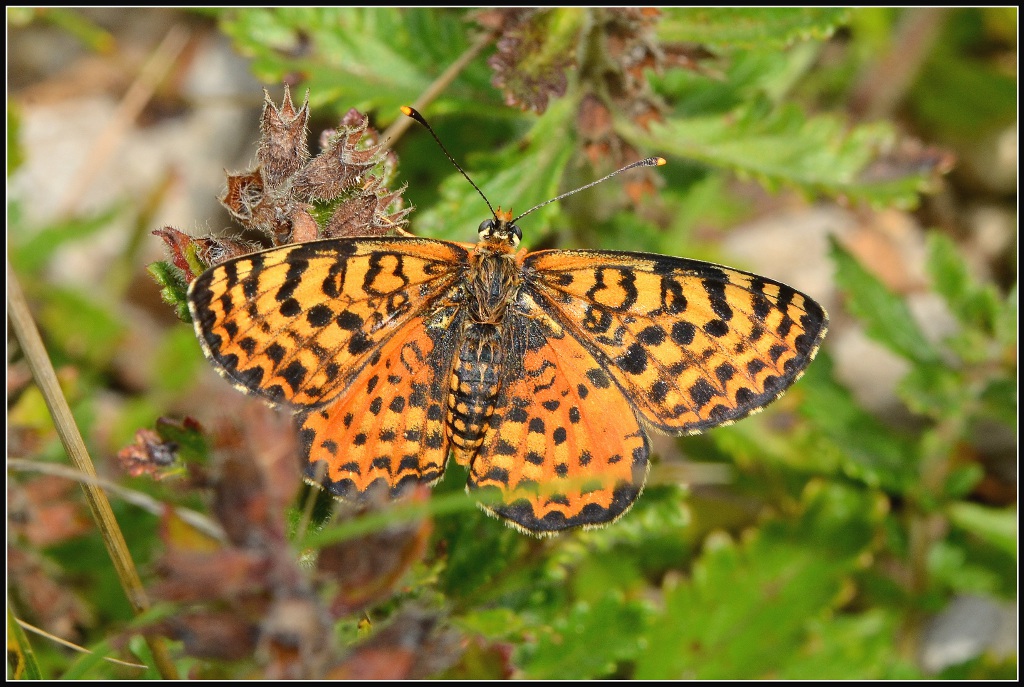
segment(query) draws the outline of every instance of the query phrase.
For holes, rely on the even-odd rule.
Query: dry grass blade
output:
[[[61,206],[60,216],[70,215],[76,208],[101,168],[106,164],[124,133],[150,100],[159,84],[187,44],[189,37],[187,30],[180,26],[173,26],[156,50],[143,67],[123,98],[113,118],[95,141],[75,179],[72,188],[66,193]]]
[[[94,486],[154,515],[159,517],[163,515],[166,507],[164,503],[144,493],[123,487],[117,484],[101,478],[89,476],[78,470],[57,464],[12,458],[7,461],[8,469],[38,472],[65,478]],[[224,530],[219,524],[202,514],[193,510],[181,507],[175,507],[175,514],[180,520],[199,531],[221,542],[226,541]]]
[[[63,396],[55,373],[14,272],[8,263],[7,268],[8,316],[32,374],[43,396],[64,449],[77,468],[94,480],[97,474],[66,400]],[[148,610],[150,604],[122,533],[103,490],[91,482],[83,482],[82,486],[85,492],[88,504],[127,597],[136,613]],[[152,652],[156,666],[165,679],[177,679],[178,673],[161,638],[147,636],[146,640]]]
[[[68,648],[83,653],[93,653],[88,649],[83,647],[45,631],[20,619],[16,618],[15,620],[20,627]],[[105,661],[119,665],[135,668],[146,669],[147,665],[125,661],[109,657],[102,657]]]

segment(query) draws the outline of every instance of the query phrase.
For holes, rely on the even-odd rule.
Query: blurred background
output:
[[[342,10],[8,9],[8,268],[21,286],[97,471],[124,491],[110,493],[117,519],[156,610],[141,619],[132,613],[74,477],[54,468],[69,463],[16,337],[8,337],[8,609],[20,643],[7,668],[10,676],[113,678],[172,677],[154,662],[140,632],[164,636],[177,675],[201,678],[291,677],[618,678],[1011,678],[1016,675],[1017,527],[1017,9]],[[417,235],[471,242],[488,209],[420,127],[408,128],[397,107],[415,105],[494,205],[524,210],[642,157],[661,154],[669,163],[546,207],[522,222],[525,245],[646,251],[718,262],[783,281],[817,299],[830,311],[830,333],[806,376],[764,413],[693,438],[652,437],[654,459],[647,490],[630,513],[609,528],[536,541],[508,529],[461,496],[466,474],[455,466],[413,515],[336,513],[302,488],[288,419],[230,389],[204,360],[191,326],[176,316],[186,276],[182,250],[151,233],[161,228],[270,246],[274,237],[241,227],[220,202],[227,176],[255,168],[265,93],[280,108],[286,84],[298,109],[309,92],[309,151],[315,157],[352,108],[368,116],[371,138],[394,151],[378,174]],[[81,656],[57,638],[94,651]]]

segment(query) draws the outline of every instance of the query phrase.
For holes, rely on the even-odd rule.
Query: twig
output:
[[[38,472],[64,478],[86,484],[91,484],[133,505],[158,516],[163,515],[167,507],[164,503],[144,493],[124,487],[108,480],[97,477],[92,477],[78,470],[60,464],[22,459],[8,458],[7,467],[14,470]],[[177,518],[203,533],[222,542],[228,541],[220,525],[199,512],[186,508],[175,506],[174,511]]]
[[[441,94],[444,90],[455,78],[496,36],[496,32],[491,31],[485,33],[428,86],[412,105],[413,109],[422,110]],[[410,118],[403,116],[397,118],[394,122],[383,134],[381,139],[392,146],[414,122]]]
[[[930,51],[950,10],[944,8],[910,8],[905,10],[892,39],[889,49],[868,66],[858,79],[850,99],[850,111],[861,120],[872,120],[887,116],[905,95]]]

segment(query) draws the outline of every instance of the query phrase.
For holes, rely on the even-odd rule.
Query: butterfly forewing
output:
[[[673,434],[697,432],[742,418],[775,399],[800,376],[814,356],[827,328],[827,315],[817,303],[792,288],[766,278],[704,262],[646,254],[580,250],[576,251],[539,251],[526,257],[523,267],[526,281],[539,304],[554,315],[597,359],[588,374],[598,377],[610,375],[636,410],[654,427]]]
[[[388,338],[410,321],[420,318],[430,304],[444,297],[463,280],[469,254],[459,244],[421,239],[386,238],[361,240],[333,239],[286,246],[233,259],[203,272],[190,287],[188,300],[196,332],[205,352],[219,372],[244,391],[297,407],[319,406],[343,391]]]

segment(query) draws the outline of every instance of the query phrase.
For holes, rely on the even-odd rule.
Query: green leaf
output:
[[[616,126],[628,140],[644,149],[656,150],[667,156],[677,155],[728,170],[744,178],[753,178],[771,190],[783,185],[796,187],[809,194],[825,194],[868,202],[877,206],[899,205],[908,207],[916,204],[918,193],[928,188],[930,177],[918,169],[889,178],[871,173],[871,166],[882,151],[890,147],[895,132],[886,124],[859,125],[851,129],[842,119],[831,115],[808,116],[794,104],[776,106],[764,95],[721,114],[683,118],[673,117],[652,125],[648,132],[625,121]]]
[[[830,237],[832,258],[836,266],[836,281],[847,296],[847,307],[862,322],[868,335],[895,353],[916,363],[939,363],[938,355],[916,324],[905,301],[895,295],[876,277],[859,264],[854,257],[841,246],[834,237]]]
[[[972,277],[963,256],[963,251],[946,235],[934,231],[927,234],[928,257],[927,268],[936,290],[944,299],[953,313],[964,325],[980,329],[987,333],[991,333],[1001,304],[994,285],[981,286]]]
[[[164,302],[173,307],[178,318],[184,322],[191,323],[191,316],[187,302],[187,292],[188,288],[182,271],[169,263],[163,261],[159,261],[148,265],[147,270],[161,288],[160,294]]]
[[[1017,549],[1018,517],[1016,509],[1012,508],[995,509],[967,502],[953,503],[948,511],[952,523],[975,535],[1012,555],[1016,556]]]
[[[803,650],[784,666],[774,678],[782,680],[803,680],[812,681],[849,679],[854,676],[859,680],[899,679],[922,679],[923,675],[915,666],[900,655],[897,642],[900,625],[898,616],[887,609],[876,608],[856,616],[843,616],[811,621],[808,639]]]
[[[686,41],[723,49],[740,48],[771,50],[785,47],[798,40],[827,38],[848,19],[849,10],[840,8],[790,8],[719,7],[715,8],[690,8],[665,10],[663,19],[658,26],[658,37],[667,41]]]
[[[820,434],[823,444],[819,449],[823,455],[818,460],[827,464],[830,455],[839,464],[842,474],[863,482],[868,485],[902,493],[911,488],[917,480],[917,451],[911,438],[886,425],[859,406],[850,391],[834,380],[832,359],[826,354],[819,354],[799,384],[805,399],[801,406],[801,413],[810,420]]]
[[[154,381],[154,391],[178,392],[183,391],[193,385],[205,360],[192,329],[184,327],[173,327],[163,338],[151,357],[151,375]]]
[[[954,468],[950,471],[943,486],[943,495],[950,500],[966,498],[985,477],[985,469],[976,463],[972,463]]]
[[[489,639],[504,639],[522,632],[526,626],[522,617],[511,609],[503,608],[478,608],[458,618],[452,619],[455,625],[467,632],[480,635]]]
[[[7,107],[7,175],[8,179],[24,162],[25,157],[20,137],[21,133],[21,112],[15,100],[9,100]]]
[[[8,645],[7,650],[9,671],[7,679],[22,680],[41,680],[43,676],[31,644],[26,633],[17,620],[12,609],[8,606],[7,610],[8,620]],[[16,588],[8,591],[17,592]]]
[[[72,661],[70,666],[61,676],[61,680],[82,680],[98,677],[92,673],[95,668],[104,664],[104,660],[107,655],[115,653],[110,639],[104,639],[90,646],[88,652],[83,654],[76,654],[77,658]]]
[[[526,544],[522,535],[477,511],[466,512],[453,518],[447,518],[435,525],[439,535],[446,543],[448,553],[440,585],[448,594],[459,597],[468,597],[480,590],[493,584],[494,579],[507,571]],[[497,589],[484,589],[488,596]],[[455,492],[444,498],[455,498],[459,492]],[[476,500],[471,496],[466,496],[470,500]]]
[[[944,139],[976,142],[995,129],[1011,126],[1017,116],[1018,85],[1015,73],[998,64],[984,61],[983,56],[993,51],[988,47],[1000,41],[984,28],[979,8],[953,10],[936,42],[936,49],[929,54],[908,94],[908,104],[924,130],[934,132]]]
[[[398,107],[415,102],[435,79],[470,46],[462,11],[388,8],[321,7],[317,8],[253,8],[225,10],[221,16],[221,29],[234,40],[239,50],[253,58],[253,70],[262,81],[281,84],[289,74],[302,74],[314,108],[332,106],[344,111],[352,107],[364,111],[378,109],[384,122],[400,117]],[[484,109],[498,103],[495,90],[488,87],[486,66],[479,60],[441,94],[444,102],[458,101],[461,112],[463,105]],[[435,103],[435,113],[445,105]]]
[[[9,234],[10,259],[13,266],[26,274],[37,274],[48,264],[56,251],[73,242],[87,239],[109,226],[125,208],[118,206],[103,211],[90,217],[77,217],[58,221],[53,224],[31,231],[23,228]]]
[[[37,296],[42,301],[39,311],[39,322],[49,339],[55,342],[60,351],[74,359],[86,361],[91,368],[104,368],[115,353],[117,343],[127,331],[127,323],[112,312],[109,305],[75,289],[51,286]]]
[[[639,650],[644,622],[645,612],[638,603],[625,600],[619,593],[613,591],[597,602],[579,602],[572,606],[566,616],[555,621],[550,628],[539,630],[536,645],[525,650],[520,664],[527,678],[538,680],[579,679],[586,677],[610,677],[619,661],[631,659]]]
[[[156,431],[162,440],[166,442],[175,442],[178,446],[178,455],[183,462],[204,465],[209,462],[210,452],[210,446],[205,435],[196,423],[187,421],[181,422],[167,418],[158,418],[155,424]]]
[[[968,548],[952,539],[936,542],[928,549],[926,562],[929,582],[933,601],[937,592],[949,590],[965,593],[990,594],[997,592],[1000,586],[1000,572],[969,555]]]
[[[629,512],[629,517],[620,519],[614,526],[586,532],[579,537],[589,546],[584,556],[588,559],[624,558],[630,562],[624,566],[611,565],[596,572],[589,580],[595,585],[600,584],[594,579],[615,577],[614,587],[622,589],[632,582],[636,564],[646,574],[655,574],[686,559],[689,553],[688,535],[692,526],[685,488],[677,484],[654,484],[650,479],[641,497]],[[589,581],[581,578],[573,591],[581,597],[592,598],[597,592],[596,588],[586,593],[582,586]],[[583,571],[587,563],[583,561],[579,570]]]
[[[770,521],[738,546],[725,538],[709,539],[690,579],[664,590],[664,609],[654,621],[636,661],[635,679],[756,679],[773,675],[781,666],[791,663],[805,642],[808,623],[826,618],[832,613],[845,578],[855,569],[858,556],[870,543],[881,511],[868,495],[836,485],[824,485],[805,492],[803,514],[798,522]]]
[[[983,404],[983,410],[985,414],[1010,427],[1016,428],[1018,416],[1018,389],[1015,377],[1015,369],[1004,378],[994,379],[988,383],[981,395],[981,400]]]
[[[961,372],[940,364],[922,364],[915,367],[900,381],[898,389],[900,397],[913,412],[937,419],[961,414],[970,400],[964,389],[966,382]]]

